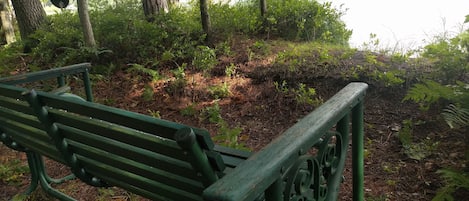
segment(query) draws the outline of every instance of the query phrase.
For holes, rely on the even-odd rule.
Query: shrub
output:
[[[348,41],[351,36],[352,32],[346,28],[345,23],[339,18],[344,15],[344,12],[333,8],[331,2],[321,4],[316,1],[306,0],[275,0],[269,2],[269,11],[266,17],[268,22],[267,29],[272,31],[273,34],[288,39],[297,40],[318,41],[335,44],[348,45]]]

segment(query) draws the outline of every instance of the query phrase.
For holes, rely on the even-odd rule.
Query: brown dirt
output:
[[[208,129],[214,136],[218,131],[217,125],[209,122],[201,115],[183,116],[180,111],[193,104],[196,114],[203,114],[203,108],[212,105],[216,102],[207,91],[207,87],[227,83],[230,88],[231,95],[218,101],[222,116],[232,127],[240,127],[242,131],[241,138],[247,146],[254,151],[259,150],[308,113],[314,110],[313,106],[295,103],[294,98],[277,93],[273,83],[282,77],[270,70],[273,58],[250,60],[241,54],[234,57],[220,58],[222,64],[211,72],[212,76],[208,77],[191,70],[186,71],[187,86],[182,90],[171,90],[171,84],[176,80],[168,79],[152,82],[145,76],[137,77],[123,70],[113,75],[94,82],[94,94],[97,102],[145,114],[159,114],[161,118],[193,126]],[[443,183],[436,170],[448,166],[459,168],[464,164],[464,132],[456,130],[449,130],[434,112],[421,112],[416,104],[401,101],[407,89],[403,86],[393,87],[384,87],[376,83],[370,82],[370,87],[367,93],[365,104],[365,193],[368,200],[431,200],[437,190]],[[421,160],[411,159],[403,152],[403,148],[397,136],[404,119],[410,119],[414,122],[423,122],[413,127],[414,142],[419,142],[425,139],[440,143],[432,154]],[[123,200],[138,199],[117,188],[111,190],[92,188],[75,180],[57,186],[62,190],[80,200]],[[349,82],[338,77],[324,75],[302,74],[306,84],[316,89],[319,98],[325,101]],[[24,174],[16,185],[0,181],[0,200],[6,200],[27,188],[29,181],[28,175]],[[339,200],[351,200],[351,161],[349,156],[344,174],[346,179],[342,187]],[[0,164],[18,158],[24,161],[24,154],[13,151],[0,144]],[[46,160],[51,176],[65,175],[67,171],[62,165]],[[238,66],[235,77],[230,78],[222,76],[224,72],[219,69],[233,62]],[[155,91],[150,101],[142,99],[143,89],[145,85],[151,85]],[[34,193],[30,200],[48,200],[52,199],[39,190]],[[243,51],[243,43],[235,51]],[[462,198],[468,192],[460,192]],[[170,76],[169,69],[164,74]]]

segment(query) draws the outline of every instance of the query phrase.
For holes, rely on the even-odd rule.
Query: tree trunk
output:
[[[261,15],[264,19],[267,11],[267,5],[266,0],[260,0],[260,9]]]
[[[211,37],[211,24],[210,17],[208,11],[208,1],[206,0],[200,0],[200,7],[201,17],[202,27],[205,32],[207,36],[206,40],[207,40],[208,42]]]
[[[92,26],[90,20],[88,8],[88,0],[78,0],[77,3],[78,10],[80,21],[81,23],[84,36],[85,45],[88,47],[96,47],[96,44],[93,32]]]
[[[7,44],[10,44],[16,41],[15,35],[12,23],[12,18],[11,14],[9,10],[9,4],[8,0],[0,0],[0,18],[2,26],[1,29],[3,30],[5,38]]]
[[[154,16],[158,14],[162,11],[166,13],[169,12],[168,0],[142,0],[143,10],[144,8],[144,13],[147,18],[148,21],[152,21],[154,20]]]
[[[40,1],[41,0],[12,0],[12,5],[13,5],[17,20],[22,40],[26,40],[30,34],[31,34],[40,27],[45,20],[46,13],[45,12]]]

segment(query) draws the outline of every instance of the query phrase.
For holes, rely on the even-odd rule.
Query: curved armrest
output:
[[[276,180],[278,180],[288,167],[295,162],[304,151],[309,149],[313,143],[317,141],[340,120],[351,112],[353,108],[362,102],[368,85],[364,83],[350,83],[330,99],[314,111],[305,117],[261,150],[253,155],[237,167],[231,172],[210,186],[205,190],[203,195],[205,200],[218,201],[236,201],[253,200],[268,189]]]

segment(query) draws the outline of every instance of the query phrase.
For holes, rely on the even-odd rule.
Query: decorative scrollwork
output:
[[[339,132],[331,131],[325,134],[318,143],[315,144],[310,151],[300,156],[297,160],[286,172],[283,176],[284,186],[284,201],[319,201],[326,200],[330,186],[334,186],[339,184],[330,185],[331,178],[337,176],[336,174],[342,172],[340,165],[341,161],[345,160],[344,152],[346,151],[347,146],[343,143],[343,138]]]
[[[313,157],[310,155],[302,155],[289,170],[286,175],[286,181],[284,195],[284,200],[286,201],[291,200],[295,201],[308,200],[315,200],[315,198],[319,192],[317,191],[320,180],[320,175],[319,164],[315,157]]]

